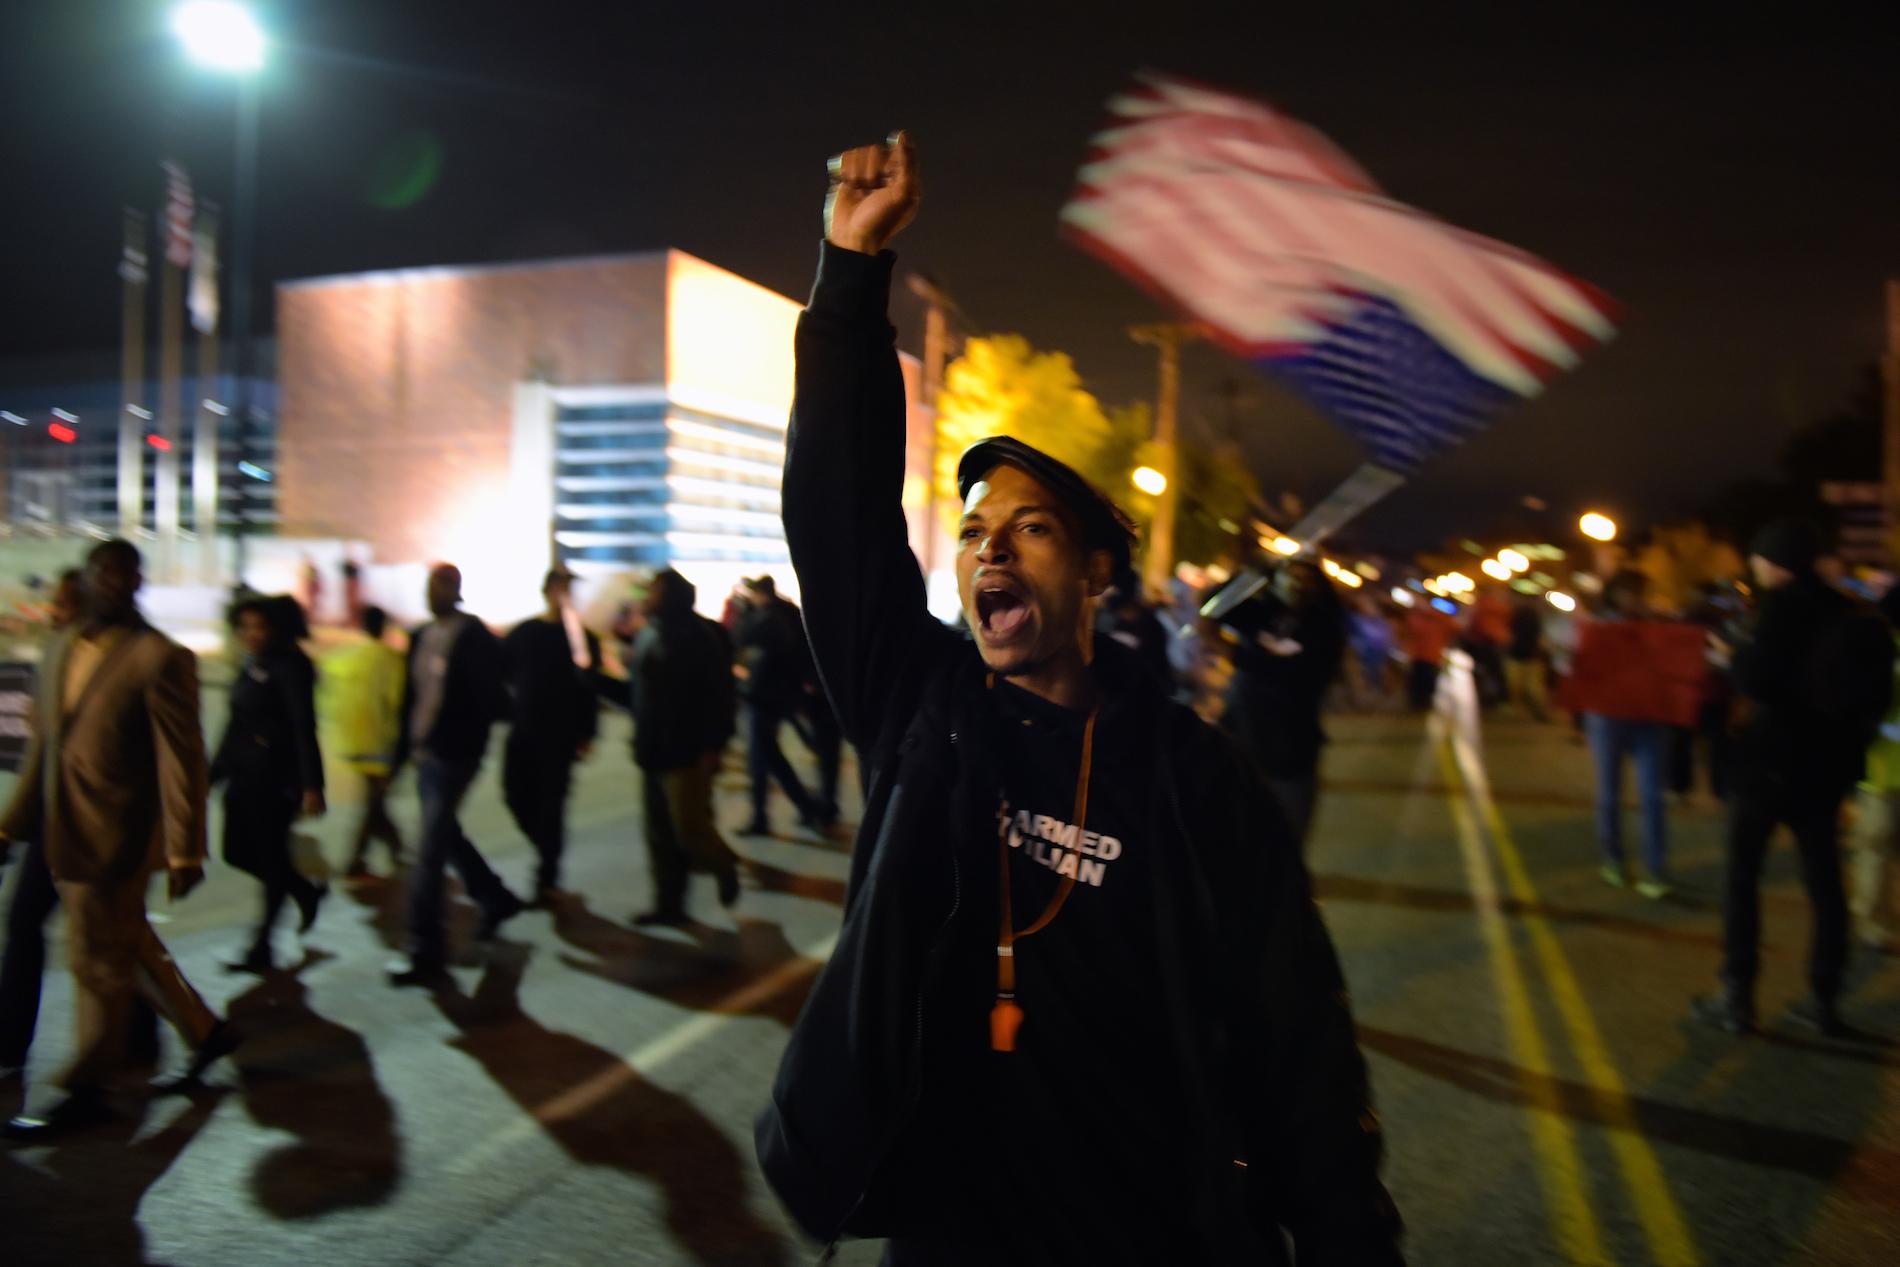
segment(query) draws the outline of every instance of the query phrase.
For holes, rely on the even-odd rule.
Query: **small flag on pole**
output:
[[[1209,338],[1289,383],[1368,447],[1374,465],[1400,478],[1482,429],[1505,404],[1531,395],[1613,333],[1614,305],[1599,292],[1520,250],[1445,223],[1386,196],[1354,161],[1315,130],[1262,104],[1164,76],[1144,76],[1137,90],[1112,100],[1113,126],[1100,135],[1061,222],[1075,241],[1204,325]]]
[[[124,214],[124,236],[121,261],[118,272],[120,279],[130,285],[143,285],[148,279],[148,258],[145,248],[145,221],[142,214],[130,208],[126,208]]]
[[[205,214],[197,217],[193,228],[187,294],[187,303],[193,328],[201,335],[216,333],[219,317],[217,239],[217,217],[208,203]]]
[[[193,246],[193,225],[195,202],[188,174],[181,165],[171,160],[163,160],[160,165],[166,176],[166,189],[164,219],[166,244],[165,252],[167,263],[182,269],[190,266]]]

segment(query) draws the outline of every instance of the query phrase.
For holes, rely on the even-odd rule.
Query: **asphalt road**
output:
[[[701,928],[647,935],[626,922],[648,900],[636,786],[619,724],[582,772],[571,815],[570,904],[518,917],[487,955],[468,950],[453,997],[389,989],[379,975],[400,929],[400,884],[336,892],[302,951],[287,930],[279,945],[291,969],[261,983],[218,968],[243,942],[255,886],[223,868],[160,927],[189,974],[251,1037],[200,1101],[155,1103],[139,1118],[62,1146],[0,1150],[0,1259],[7,1263],[333,1264],[792,1264],[817,1257],[789,1228],[756,1171],[749,1135],[789,1024],[835,933],[847,847],[800,834],[737,842],[756,868],[735,920],[719,911],[705,879],[692,897]],[[1416,718],[1337,717],[1311,865],[1350,981],[1390,1145],[1387,1180],[1405,1215],[1415,1264],[1893,1264],[1900,1258],[1900,1055],[1889,1044],[1805,1038],[1776,1019],[1801,988],[1807,915],[1787,848],[1769,864],[1762,1036],[1740,1041],[1685,1022],[1688,996],[1712,985],[1718,946],[1719,817],[1707,804],[1674,812],[1674,852],[1686,892],[1661,904],[1604,886],[1596,875],[1585,752],[1561,728],[1494,720],[1475,743],[1456,743]],[[1900,1035],[1900,959],[1859,953],[1845,1005],[1851,1020],[1873,1034]],[[512,885],[526,887],[531,856],[500,807],[492,769],[478,787],[464,822]],[[58,970],[49,977],[33,1073],[55,1069],[69,1046],[71,988]],[[732,767],[721,780],[721,819],[731,832],[745,820],[741,778]],[[336,859],[352,807],[340,804],[318,829]],[[879,1246],[854,1245],[838,1261],[875,1263]],[[474,912],[460,907],[457,944],[468,947]],[[397,819],[414,824],[414,799],[403,795]]]

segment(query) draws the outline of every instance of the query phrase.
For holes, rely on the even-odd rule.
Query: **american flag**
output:
[[[195,201],[188,173],[179,163],[165,159],[160,164],[167,178],[164,216],[166,244],[165,253],[167,263],[181,269],[190,267],[193,251],[193,225]]]
[[[1170,77],[1150,75],[1109,105],[1115,122],[1100,136],[1061,218],[1067,235],[1201,324],[1209,338],[1292,384],[1369,448],[1375,465],[1403,475],[1478,431],[1504,404],[1539,392],[1544,383],[1577,363],[1581,352],[1612,337],[1615,307],[1605,296],[1531,255],[1441,221],[1388,197],[1356,163],[1317,131],[1265,105]]]

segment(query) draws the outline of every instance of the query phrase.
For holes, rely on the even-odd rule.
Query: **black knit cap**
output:
[[[1128,568],[1137,535],[1136,525],[1130,517],[1070,466],[1011,436],[993,436],[976,442],[961,455],[957,471],[959,496],[967,499],[971,487],[998,465],[1011,465],[1029,474],[1063,502],[1076,517],[1082,529],[1085,547],[1110,551],[1116,573]]]
[[[1750,543],[1750,553],[1792,572],[1801,573],[1812,569],[1821,549],[1819,535],[1813,524],[1801,518],[1785,517],[1769,522],[1757,532]]]

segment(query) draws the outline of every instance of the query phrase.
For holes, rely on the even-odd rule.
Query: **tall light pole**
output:
[[[174,9],[171,26],[193,64],[235,77],[237,93],[230,320],[226,328],[233,344],[232,366],[233,386],[228,402],[236,426],[239,463],[249,465],[251,410],[250,379],[254,371],[250,307],[258,116],[256,74],[264,64],[268,41],[249,9],[234,0],[190,0]],[[241,583],[245,572],[245,540],[248,523],[247,476],[240,469],[235,497],[235,579]],[[215,536],[218,525],[213,517],[208,530]],[[200,451],[196,460],[203,463],[208,456]]]

